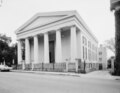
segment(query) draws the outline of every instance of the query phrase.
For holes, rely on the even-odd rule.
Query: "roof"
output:
[[[78,11],[73,11],[75,10],[71,11],[64,11],[52,12],[38,13],[36,14],[30,19],[26,22],[14,32],[17,34],[19,34],[21,32],[27,31],[31,29],[40,27],[46,25],[44,24],[48,24],[62,19],[67,18],[71,16],[72,16],[76,17],[79,22],[88,33],[98,42],[96,38],[90,30],[89,28],[77,12]]]

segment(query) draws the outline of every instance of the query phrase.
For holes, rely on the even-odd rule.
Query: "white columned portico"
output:
[[[44,63],[49,63],[49,38],[48,33],[45,33],[44,36]]]
[[[77,43],[76,30],[76,26],[71,26],[70,30],[71,44],[71,62],[75,62],[75,60],[77,57]]]
[[[30,45],[29,38],[26,38],[25,41],[25,62],[26,64],[30,63]]]
[[[38,42],[38,36],[36,36],[38,35],[34,36],[34,63],[38,63],[39,61],[38,55],[39,57],[38,52],[39,51],[38,47],[39,49],[38,45],[39,47]]]
[[[62,53],[61,40],[61,30],[59,28],[56,32],[56,61],[57,63],[62,62]]]
[[[17,52],[18,56],[18,64],[23,64],[21,63],[22,61],[22,47],[21,42],[22,41],[18,40],[18,54]]]

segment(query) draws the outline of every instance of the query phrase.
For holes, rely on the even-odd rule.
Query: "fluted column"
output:
[[[56,61],[57,63],[62,62],[62,53],[61,40],[61,32],[59,28],[56,32]]]
[[[25,41],[25,62],[26,64],[30,63],[30,45],[29,38],[26,38]]]
[[[38,36],[36,36],[38,35],[34,36],[34,63],[38,63],[39,62],[39,58],[38,55],[39,57],[38,51],[39,51],[38,47],[39,49],[38,45],[39,47],[38,42]]]
[[[45,33],[44,36],[44,63],[49,63],[49,38],[48,33]]]
[[[71,62],[75,62],[76,56],[77,58],[77,44],[76,40],[77,42],[76,38],[77,40],[76,35],[76,26],[71,26],[70,30],[70,34],[71,44]]]
[[[18,40],[18,47],[17,45],[18,49],[17,47],[18,51],[18,64],[21,64],[22,58],[22,47],[21,42],[22,41]]]

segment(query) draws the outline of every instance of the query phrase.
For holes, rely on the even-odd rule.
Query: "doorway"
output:
[[[49,41],[49,55],[50,63],[55,63],[55,41]]]

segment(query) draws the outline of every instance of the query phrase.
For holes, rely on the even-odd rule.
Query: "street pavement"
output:
[[[7,72],[0,72],[0,93],[120,93],[120,80],[108,79],[101,79],[78,77],[74,76],[58,75],[40,74],[27,73],[23,73]]]

